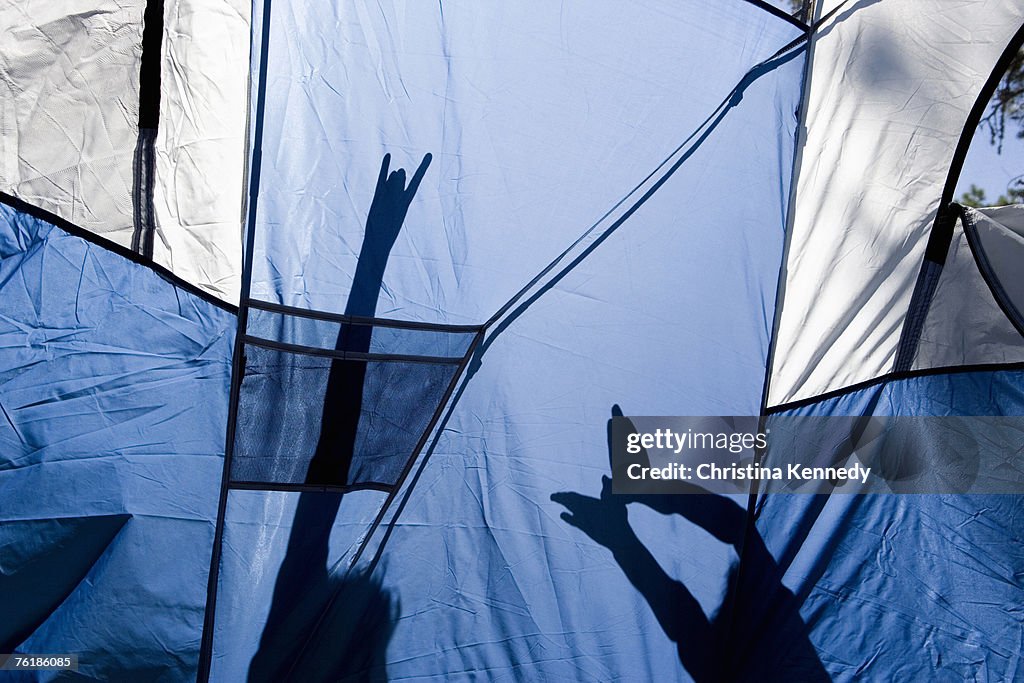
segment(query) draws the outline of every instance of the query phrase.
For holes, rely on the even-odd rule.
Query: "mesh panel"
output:
[[[394,484],[440,402],[458,366],[453,365],[389,361],[348,361],[251,346],[246,348],[246,366],[240,398],[231,473],[232,481],[334,485],[368,483]],[[353,404],[359,405],[357,423],[350,412]]]
[[[390,321],[366,322],[318,318],[253,308],[249,310],[244,373],[239,400],[231,472],[232,482],[328,485],[395,484],[439,406],[476,332],[458,328],[410,328],[408,324]]]

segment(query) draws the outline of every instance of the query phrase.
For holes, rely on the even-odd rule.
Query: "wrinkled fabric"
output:
[[[0,7],[0,26],[4,26],[4,46],[0,53],[0,189],[122,244],[130,245],[133,225],[132,186],[133,156],[138,136],[139,78],[144,0],[107,0],[100,2],[77,0],[37,0],[30,2],[9,2]]]
[[[623,202],[620,212],[637,200],[635,189],[701,127],[750,69],[800,34],[794,26],[744,2],[688,2],[627,5],[615,3],[520,3],[487,10],[467,2],[395,7],[306,3],[273,4],[268,28],[254,23],[255,56],[269,34],[265,108],[250,117],[263,125],[256,220],[252,298],[324,311],[342,312],[347,299],[382,156],[392,154],[392,168],[415,169],[426,152],[433,156],[392,253],[379,298],[378,316],[460,325],[484,322],[577,238]],[[781,230],[780,188],[789,181],[791,145],[779,144],[778,118],[790,123],[797,105],[791,100],[742,109],[751,127],[735,129],[735,141],[719,134],[703,148],[717,146],[720,156],[684,165],[695,197],[706,207],[727,176],[752,202],[764,200],[757,215],[744,215],[745,224],[714,234],[708,227],[676,268],[692,268],[703,259],[706,240],[732,240],[754,224]],[[682,224],[701,222],[695,204],[675,219]],[[741,152],[759,144],[757,165],[740,162]],[[259,63],[253,63],[253,103],[258,101]],[[704,181],[696,168],[720,170]]]
[[[746,496],[611,497],[607,420],[613,415],[758,415],[777,314],[771,401],[811,400],[792,414],[1018,415],[1024,407],[1020,371],[964,372],[904,379],[815,402],[816,396],[890,370],[953,147],[978,90],[1024,13],[1008,0],[971,3],[848,1],[818,32],[808,53],[798,27],[750,2],[381,3],[257,2],[252,11],[235,0],[165,0],[160,131],[155,140],[156,261],[216,298],[234,300],[239,284],[242,210],[251,209],[252,307],[237,316],[161,274],[39,219],[0,205],[0,593],[6,606],[0,651],[80,653],[80,675],[97,680],[195,680],[202,642],[209,644],[211,681],[485,678],[489,680],[825,680],[829,678],[1020,678],[1021,497],[759,497],[755,528],[749,529]],[[124,202],[126,140],[134,145],[141,4],[115,23],[69,4],[16,35],[3,86],[16,91],[3,113],[4,167],[5,189],[125,245],[131,241],[131,198]],[[1015,361],[1022,356],[1006,304],[1019,298],[1019,218],[988,211],[979,220],[982,261],[959,230],[924,319],[915,369]],[[103,83],[49,85],[37,69],[41,54],[75,71],[117,65]],[[337,456],[344,438],[321,439],[355,414],[344,478],[310,476],[321,453]],[[53,114],[105,154],[106,172],[47,132]],[[233,460],[224,480],[233,338],[242,322]],[[42,191],[7,178],[38,155],[72,155],[41,176]],[[332,378],[359,388],[351,405],[333,401]],[[96,137],[116,101],[118,135]],[[60,111],[58,90],[75,102]]]
[[[151,201],[145,196],[133,196],[133,179],[140,163],[135,157],[140,140],[140,82],[145,0],[111,0],[99,3],[76,0],[6,3],[0,10],[0,25],[4,26],[4,48],[0,60],[0,189],[124,246],[132,246],[135,205]],[[156,233],[153,259],[187,281],[228,302],[237,302],[241,271],[243,192],[245,175],[249,29],[250,4],[239,0],[165,0],[163,34],[157,60],[160,64],[160,105],[152,183]]]
[[[1020,625],[1024,546],[1021,537],[1024,497],[1017,495],[935,495],[803,496],[771,494],[761,501],[756,527],[785,573],[784,586],[802,598],[801,611],[814,643],[832,678],[838,681],[872,679],[931,680],[944,675],[957,680],[1017,680],[1024,674]],[[792,411],[801,415],[1024,415],[1024,371],[963,372],[911,378],[854,392]],[[1002,443],[1004,452],[1019,451],[1019,442]]]
[[[161,73],[162,88],[159,132],[156,141],[156,182],[154,196],[157,229],[153,259],[184,279],[227,302],[237,303],[241,277],[246,146],[247,100],[251,3],[245,0],[164,0],[165,13]]]
[[[223,458],[235,316],[182,289],[152,271],[38,219],[0,205],[0,489],[4,490],[0,518],[0,591],[4,597],[3,652],[81,654],[79,675],[95,680],[187,680],[195,677]]]

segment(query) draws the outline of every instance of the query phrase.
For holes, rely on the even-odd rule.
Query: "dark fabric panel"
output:
[[[935,291],[942,273],[943,264],[935,261],[926,259],[922,264],[906,318],[893,368],[893,372],[906,372],[910,370],[916,357],[922,329],[928,314]]]
[[[147,0],[143,21],[142,48],[140,71],[139,114],[139,128],[157,130],[159,123],[160,94],[161,86],[161,46],[164,23],[164,0]]]
[[[455,365],[389,361],[349,361],[251,346],[246,347],[246,363],[241,392],[231,474],[232,481],[337,485],[355,485],[368,482],[394,484],[426,428],[456,370]],[[358,416],[350,437],[345,422],[351,422],[351,398],[358,398]]]
[[[130,517],[126,514],[5,521],[0,525],[0,544],[4,556],[3,569],[0,573],[0,595],[4,596],[4,619],[0,620],[0,647],[5,652],[11,652],[38,628],[79,585],[101,555],[107,552],[110,544]]]
[[[140,128],[133,161],[133,219],[134,229],[132,239],[132,250],[146,259],[152,259],[156,226],[154,199],[155,173],[155,147],[157,128]]]

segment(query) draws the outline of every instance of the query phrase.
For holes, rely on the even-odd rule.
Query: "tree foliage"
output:
[[[1024,138],[1024,48],[1013,57],[1007,71],[1000,82],[985,115],[981,120],[980,127],[987,130],[990,136],[990,142],[1001,154],[1003,141],[1007,132],[1008,125],[1017,138]]]
[[[984,189],[972,183],[970,187],[957,201],[962,205],[976,208],[981,207],[1024,203],[1024,183],[1020,177],[1013,180],[1005,193],[994,200],[989,200]]]
[[[1003,149],[1003,143],[1008,133],[1019,139],[1024,139],[1024,48],[1013,57],[1006,72],[1001,79],[985,113],[979,124],[979,131],[988,132],[990,144],[1001,154]],[[959,203],[970,206],[1002,205],[1016,203],[1024,203],[1024,175],[1015,177],[1008,183],[1005,194],[1000,195],[993,203],[989,201],[984,190],[974,184],[958,199]]]

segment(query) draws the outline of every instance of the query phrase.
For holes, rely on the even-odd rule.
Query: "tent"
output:
[[[867,416],[1019,416],[1024,414],[1024,208],[966,209],[951,203],[968,144],[996,84],[1024,40],[1024,6],[1012,0],[821,0],[805,22],[763,2],[739,0],[379,3],[253,0],[34,0],[0,5],[0,466],[0,652],[78,655],[77,671],[21,672],[28,680],[641,680],[1014,679],[1024,675],[1021,615],[1024,573],[1024,498],[1017,494],[805,495],[759,488],[747,496],[609,497],[607,422],[612,415]],[[1012,466],[1021,446],[1011,430],[990,446]]]

